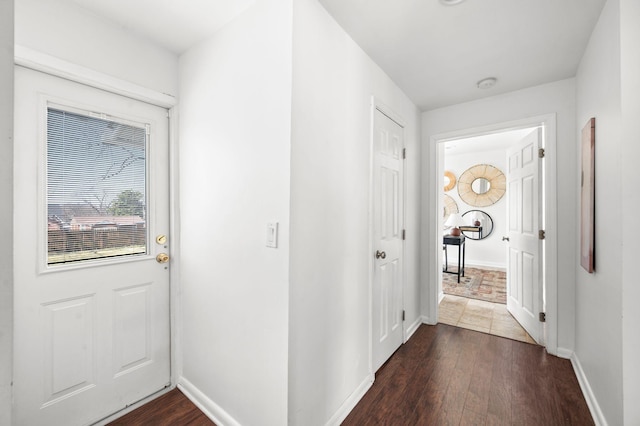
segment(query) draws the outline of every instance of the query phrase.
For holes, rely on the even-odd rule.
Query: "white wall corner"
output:
[[[371,387],[373,384],[375,378],[373,373],[369,374],[363,381],[349,396],[342,404],[330,419],[327,421],[326,426],[339,426]]]
[[[177,386],[184,395],[190,400],[209,418],[217,425],[222,426],[241,426],[239,422],[235,420],[232,416],[208,397],[188,380],[183,377],[179,377]]]
[[[597,401],[590,385],[579,360],[578,356],[574,352],[570,358],[573,368],[586,401],[596,426],[607,426],[608,424],[600,407]],[[560,348],[558,348],[558,352],[560,352]]]

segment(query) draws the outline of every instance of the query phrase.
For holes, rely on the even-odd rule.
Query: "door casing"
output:
[[[443,177],[444,142],[451,140],[537,126],[543,126],[543,139],[542,144],[545,150],[545,160],[541,168],[543,199],[542,213],[543,221],[541,225],[545,231],[545,248],[543,258],[542,286],[545,295],[544,310],[546,314],[545,331],[545,341],[547,352],[554,355],[558,355],[558,336],[557,243],[557,194],[556,155],[557,146],[556,137],[556,113],[544,115],[439,134],[431,136],[429,142],[430,173],[429,180],[430,184],[428,205],[437,207],[429,210],[429,215],[423,214],[424,220],[428,220],[428,229],[431,236],[427,258],[429,274],[427,281],[426,295],[427,299],[425,305],[427,313],[422,321],[428,324],[437,324],[439,298],[439,272],[442,268],[441,245],[436,236],[440,234],[443,225],[440,213],[444,207],[440,194],[444,184]]]

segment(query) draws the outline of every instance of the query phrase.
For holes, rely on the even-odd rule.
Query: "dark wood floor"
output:
[[[375,383],[343,423],[343,425],[557,425],[590,425],[594,424],[572,368],[570,361],[548,355],[542,347],[443,324],[435,326],[421,326],[407,344],[403,345],[377,373]],[[214,425],[211,421],[177,389],[176,389],[110,424],[113,425]]]
[[[344,425],[594,425],[570,362],[547,354],[542,347],[447,325],[440,324],[436,326],[422,325],[411,339],[397,351],[377,373],[373,386],[346,419]]]
[[[169,392],[116,420],[108,424],[108,426],[183,426],[210,426],[215,424],[207,417],[188,399],[176,388]]]

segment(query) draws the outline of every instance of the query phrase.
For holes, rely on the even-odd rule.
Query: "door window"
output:
[[[146,175],[147,125],[127,122],[109,116],[49,105],[47,112],[47,263],[51,265],[95,259],[147,254],[147,200]]]

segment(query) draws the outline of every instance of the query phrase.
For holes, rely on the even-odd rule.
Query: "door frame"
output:
[[[406,124],[403,119],[379,99],[371,95],[370,108],[369,173],[369,221],[368,225],[369,233],[368,252],[369,266],[368,289],[369,321],[369,355],[368,363],[370,375],[370,383],[373,383],[375,376],[373,368],[373,291],[375,268],[375,262],[373,254],[375,252],[374,229],[374,163],[375,133],[374,129],[375,121],[375,114],[377,110],[384,114],[402,128],[403,142],[403,149],[406,149]],[[404,230],[406,223],[406,206],[407,192],[405,163],[403,166],[402,186],[401,190],[403,195],[402,224]],[[401,278],[402,282],[402,309],[405,305],[406,269],[404,266],[404,261],[406,250],[406,244],[403,240],[401,251],[403,263]],[[402,344],[406,343],[407,340],[405,324],[403,319],[402,324]]]
[[[540,169],[542,199],[542,212],[541,229],[545,230],[545,244],[541,261],[543,265],[542,274],[543,310],[546,314],[546,321],[544,325],[544,343],[549,354],[558,355],[558,333],[557,238],[557,189],[556,154],[557,148],[556,125],[556,113],[543,115],[438,134],[430,137],[431,168],[430,205],[435,205],[437,209],[431,209],[431,216],[428,220],[431,235],[440,235],[443,224],[440,213],[444,207],[442,199],[439,195],[444,184],[443,176],[444,170],[444,142],[456,139],[539,126],[543,128],[542,146],[545,150],[545,157]],[[425,318],[426,324],[437,324],[440,296],[439,291],[442,267],[441,244],[436,238],[432,238],[430,249],[431,254],[428,259],[429,274],[427,285],[427,310],[428,314]]]
[[[170,324],[170,378],[171,386],[152,395],[96,423],[104,424],[133,410],[143,405],[154,398],[175,388],[177,380],[181,373],[181,355],[178,344],[179,338],[178,318],[180,317],[179,302],[179,246],[180,248],[178,205],[179,199],[178,146],[177,142],[178,132],[178,102],[175,97],[72,63],[17,44],[14,51],[14,65],[20,66],[55,76],[167,109],[168,113],[169,135],[169,241],[171,241],[169,253],[172,263],[169,276]]]

